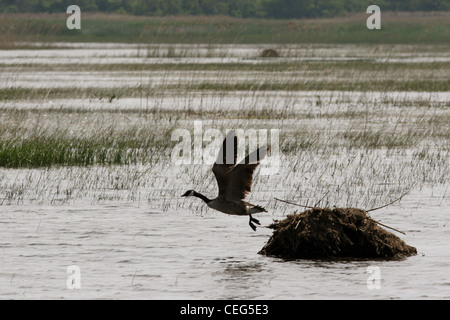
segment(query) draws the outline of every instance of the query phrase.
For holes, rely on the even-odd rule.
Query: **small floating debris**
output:
[[[378,222],[370,218],[365,210],[354,208],[313,208],[298,214],[291,214],[281,221],[276,221],[268,227],[275,230],[271,237],[259,253],[264,255],[280,257],[286,259],[316,259],[339,258],[373,258],[392,259],[410,256],[418,254],[416,248],[408,245],[397,236],[381,227]]]

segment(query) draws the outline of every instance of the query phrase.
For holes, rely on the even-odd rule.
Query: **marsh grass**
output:
[[[274,79],[272,81],[227,83],[217,82],[205,82],[189,84],[189,79],[188,83],[152,85],[138,85],[113,88],[89,87],[41,88],[25,88],[21,87],[0,89],[0,101],[5,101],[21,99],[22,100],[38,100],[79,98],[105,100],[111,101],[114,99],[133,97],[147,98],[160,96],[164,94],[173,94],[179,92],[206,91],[226,92],[239,91],[261,92],[270,91],[358,91],[364,92],[375,91],[387,92],[392,91],[409,91],[442,92],[448,91],[450,84],[450,80],[425,80],[427,79],[406,81],[401,79],[395,80],[375,80],[357,81],[353,80],[295,81],[286,81]]]
[[[126,144],[114,141],[98,140],[100,141],[77,139],[62,139],[55,137],[44,137],[16,141],[0,142],[0,166],[9,168],[30,167],[42,167],[54,165],[79,165],[84,166],[96,164],[102,165],[123,164],[129,164],[138,163],[140,159],[145,159],[145,156],[140,155],[136,148],[132,148]]]
[[[170,139],[174,129],[184,128],[193,133],[193,121],[202,120],[205,128],[224,130],[232,128],[280,129],[281,166],[278,173],[268,176],[256,175],[252,195],[262,204],[275,211],[281,211],[281,206],[273,201],[274,195],[306,204],[351,206],[369,209],[386,203],[411,189],[448,184],[450,174],[448,164],[450,148],[450,116],[446,94],[449,84],[445,74],[449,67],[447,62],[430,63],[332,62],[327,61],[289,62],[273,60],[269,62],[236,64],[232,63],[114,64],[80,64],[80,70],[106,74],[110,68],[126,77],[126,73],[142,75],[137,83],[113,88],[101,85],[60,87],[56,81],[37,87],[4,86],[0,92],[0,204],[32,202],[58,204],[71,203],[88,198],[92,203],[125,202],[143,202],[162,211],[188,210],[201,215],[207,212],[207,207],[198,202],[186,202],[178,196],[187,189],[193,188],[215,194],[215,182],[209,164],[172,165],[171,152],[177,142]],[[6,75],[39,72],[48,66],[52,72],[66,73],[69,79],[74,65],[56,64],[52,65],[26,64],[8,65],[4,62],[0,69]],[[145,72],[163,71],[163,80],[156,85]],[[188,55],[187,51],[160,51],[150,55]],[[395,48],[391,52],[392,57],[402,57],[410,48]],[[320,48],[315,48],[311,54],[319,54]],[[173,77],[173,73],[183,71],[180,76]],[[245,76],[236,81],[241,72]]]
[[[232,62],[212,63],[130,63],[121,63],[113,64],[109,63],[93,64],[82,63],[72,64],[48,64],[44,63],[36,64],[31,63],[17,64],[5,64],[0,63],[0,70],[5,71],[30,71],[34,72],[45,71],[69,72],[73,71],[80,72],[103,72],[126,71],[130,72],[137,71],[208,71],[271,72],[292,72],[321,71],[337,73],[344,71],[352,74],[357,72],[378,70],[380,72],[386,72],[390,74],[407,71],[412,72],[416,71],[421,72],[432,70],[435,71],[444,71],[450,69],[450,62],[419,62],[415,63],[393,62],[380,62],[361,58],[360,60],[338,61],[311,61],[305,60],[281,61],[273,60],[269,62],[258,63]],[[179,58],[185,58],[185,55],[180,55]]]
[[[17,111],[7,114],[3,113],[0,143],[0,166],[10,168],[24,168],[59,166],[120,165],[126,165],[142,163],[151,163],[173,145],[169,138],[174,127],[170,122],[155,132],[151,126],[134,125],[124,126],[115,121],[105,121],[109,125],[105,125],[104,119],[105,114],[95,116],[88,121],[84,113],[72,113],[72,120],[65,122],[64,117],[67,113],[55,113],[51,116],[41,110],[36,113]],[[31,125],[27,127],[18,125],[25,118],[29,118]]]
[[[40,107],[24,109],[5,108],[1,109],[0,148],[0,166],[13,168],[28,167],[43,167],[55,165],[122,165],[151,163],[166,160],[176,142],[170,140],[174,128],[189,128],[195,120],[213,121],[214,127],[224,131],[230,127],[243,127],[249,121],[255,121],[255,126],[263,128],[275,126],[280,129],[280,149],[283,154],[294,155],[305,151],[343,149],[352,150],[375,150],[379,149],[398,150],[416,149],[425,144],[441,150],[448,150],[450,137],[448,126],[450,116],[446,108],[423,106],[418,110],[405,107],[398,110],[392,108],[389,99],[385,101],[386,105],[376,106],[372,102],[361,100],[362,106],[356,109],[350,105],[345,108],[336,109],[325,101],[310,98],[311,108],[299,110],[294,109],[262,108],[247,108],[237,115],[234,110],[222,109],[220,103],[216,109],[180,110],[175,112],[170,109],[155,108],[145,109],[113,109],[91,110],[84,108],[46,108]],[[292,119],[300,119],[296,124]]]
[[[292,91],[307,91],[324,90],[347,91],[419,91],[447,91],[450,86],[450,80],[435,81],[433,80],[414,80],[410,81],[382,80],[372,80],[368,79],[367,81],[349,81],[351,82],[337,80],[315,81],[283,82],[263,82],[261,83],[255,82],[227,84],[221,83],[204,83],[191,85],[182,89],[191,90],[205,90],[228,91],[277,91],[281,90]]]
[[[139,87],[106,88],[79,88],[75,87],[63,88],[30,88],[15,87],[11,88],[4,88],[0,89],[0,101],[15,100],[37,100],[44,101],[48,99],[61,99],[75,97],[90,99],[104,99],[111,100],[118,96],[124,97],[125,96],[138,96],[141,92]]]
[[[412,63],[365,61],[353,60],[332,62],[325,59],[317,61],[281,61],[232,63],[228,62],[218,63],[160,63],[156,61],[145,63],[92,64],[88,63],[72,64],[57,63],[53,64],[35,64],[31,63],[17,64],[0,64],[0,101],[29,100],[42,101],[56,99],[83,98],[112,101],[114,99],[137,97],[146,99],[168,95],[188,94],[193,91],[212,92],[224,92],[247,91],[260,94],[269,91],[360,91],[364,92],[375,91],[389,92],[394,91],[446,92],[450,86],[450,81],[446,75],[450,72],[450,62],[424,62]],[[25,76],[33,78],[35,74],[52,77],[57,72],[67,76],[61,85],[56,82],[54,86],[33,84],[32,88],[20,83],[20,79]],[[101,83],[90,86],[78,86],[72,79],[83,79],[87,72],[102,76],[111,83],[117,82],[121,74],[124,81],[129,77],[133,79],[118,86],[108,87]],[[423,105],[431,101],[420,100]],[[403,50],[410,50],[408,46]],[[314,50],[321,51],[320,47]],[[139,81],[135,80],[137,74]]]
[[[0,47],[11,48],[18,42],[29,41],[37,41],[52,42],[56,41],[87,42],[164,43],[427,43],[436,44],[449,42],[448,12],[436,13],[393,13],[383,12],[383,29],[375,32],[368,30],[365,26],[367,15],[363,13],[330,19],[278,20],[242,19],[223,17],[142,17],[83,13],[83,26],[81,30],[68,30],[65,25],[66,16],[62,14],[15,14],[1,15],[2,24],[0,26]]]
[[[72,203],[82,199],[89,199],[94,203],[108,203],[116,201],[137,203],[144,202],[163,211],[188,210],[200,215],[206,214],[207,209],[199,203],[182,201],[178,196],[188,188],[194,187],[214,197],[215,182],[209,164],[172,166],[170,160],[170,152],[174,142],[170,141],[170,129],[164,135],[161,126],[162,118],[159,123],[148,122],[159,132],[156,140],[146,144],[144,135],[135,135],[116,129],[112,132],[109,126],[97,127],[98,132],[83,132],[84,138],[43,139],[37,144],[34,138],[22,143],[9,139],[9,156],[13,158],[17,154],[22,162],[17,170],[25,175],[8,179],[13,172],[0,173],[0,203],[5,204],[31,202],[59,204]],[[341,131],[334,130],[317,119],[304,119],[315,123],[316,128],[308,130],[302,129],[303,122],[282,129],[280,137],[281,166],[277,174],[266,176],[256,175],[252,196],[273,212],[281,213],[282,207],[272,200],[273,195],[307,204],[351,206],[368,209],[383,204],[410,189],[431,185],[448,183],[450,173],[447,164],[450,150],[441,139],[432,139],[425,133],[412,136],[412,131],[405,128],[387,131],[383,134],[375,128],[364,135],[355,133],[363,129],[363,122],[359,123],[360,127],[343,127]],[[243,125],[249,120],[241,120],[233,125],[229,122],[222,123],[220,129]],[[192,125],[183,121],[176,127]],[[13,162],[9,162],[8,167],[16,167]],[[105,140],[105,131],[111,138]],[[123,142],[114,141],[120,136]],[[264,127],[274,126],[272,122]]]

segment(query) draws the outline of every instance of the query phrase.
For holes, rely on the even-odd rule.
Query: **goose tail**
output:
[[[252,206],[247,208],[247,213],[250,214],[258,213],[263,212],[267,212],[267,211],[264,207],[257,205],[252,205]]]

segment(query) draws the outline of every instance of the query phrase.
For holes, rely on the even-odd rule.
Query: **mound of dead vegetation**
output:
[[[274,58],[279,57],[279,53],[276,50],[272,49],[266,49],[262,51],[261,56],[261,57],[266,58]]]
[[[298,214],[289,215],[281,221],[275,221],[270,227],[276,230],[259,253],[261,254],[289,259],[359,258],[381,258],[385,259],[405,257],[417,254],[416,248],[410,246],[394,234],[383,229],[362,210],[353,208],[314,208]]]

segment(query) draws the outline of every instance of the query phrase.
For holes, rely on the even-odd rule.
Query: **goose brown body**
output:
[[[250,215],[254,213],[267,212],[263,207],[249,203],[243,200],[250,193],[253,180],[253,174],[260,162],[266,155],[270,148],[267,146],[262,147],[249,154],[240,163],[236,163],[237,157],[237,138],[233,130],[229,132],[224,140],[216,161],[213,166],[212,170],[216,178],[219,189],[219,195],[214,199],[210,199],[203,195],[193,190],[189,190],[182,196],[195,196],[201,199],[211,208],[224,213],[232,215],[249,215],[249,224],[252,229],[256,231],[256,227],[253,223],[259,224],[259,221]]]

